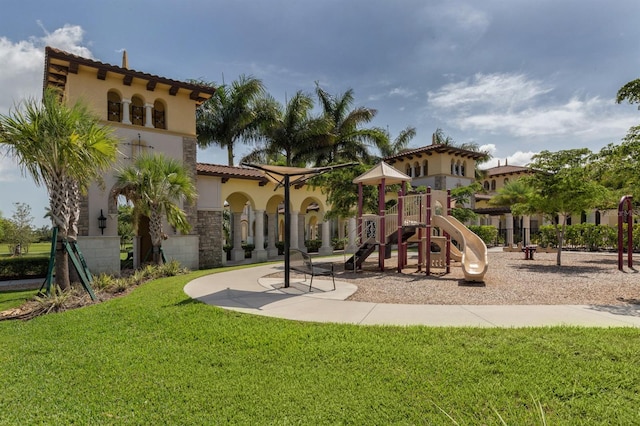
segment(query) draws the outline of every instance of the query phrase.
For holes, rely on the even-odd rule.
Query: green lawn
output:
[[[24,256],[36,256],[49,255],[51,248],[51,242],[40,242],[38,243],[34,243],[30,244],[29,248],[29,252]],[[2,244],[0,247],[0,257],[11,257],[12,255],[7,246],[7,244]]]
[[[295,322],[231,312],[190,300],[182,291],[184,284],[204,271],[185,276],[166,278],[145,284],[128,296],[86,308],[47,316],[28,322],[0,322],[0,424],[358,424],[501,424],[502,418],[508,424],[635,424],[640,416],[640,332],[630,328],[601,329],[565,328],[502,329],[357,326]]]
[[[12,308],[17,307],[23,304],[23,302],[33,297],[37,292],[37,290],[29,290],[7,291],[3,291],[2,287],[0,287],[0,312]]]

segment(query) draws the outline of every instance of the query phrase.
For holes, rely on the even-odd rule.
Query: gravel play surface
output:
[[[627,268],[625,254],[625,273],[617,270],[617,254],[570,252],[562,252],[562,266],[556,266],[556,253],[536,253],[534,260],[524,260],[523,253],[509,252],[488,252],[489,266],[484,283],[466,283],[459,263],[453,263],[450,274],[437,276],[426,276],[424,272],[417,272],[417,255],[410,253],[407,267],[400,274],[395,271],[396,262],[395,257],[385,260],[385,272],[381,273],[377,267],[377,253],[372,254],[362,272],[344,271],[341,263],[335,263],[336,279],[352,282],[358,286],[358,290],[349,300],[385,303],[419,304],[510,305],[551,305],[555,304],[586,305],[615,305],[640,304],[640,274]],[[435,273],[441,274],[445,270],[433,269]]]

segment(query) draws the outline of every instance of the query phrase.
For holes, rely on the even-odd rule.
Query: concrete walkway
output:
[[[289,289],[283,288],[284,279],[263,278],[267,275],[283,271],[282,263],[235,270],[201,277],[190,282],[183,288],[186,294],[205,303],[227,309],[252,314],[302,321],[345,323],[367,325],[409,325],[495,327],[520,327],[566,325],[596,327],[640,327],[640,305],[609,306],[557,305],[431,305],[389,304],[345,301],[357,289],[355,285],[337,279],[335,292],[330,280],[315,278],[313,282],[313,292],[308,292],[308,283],[292,277]]]

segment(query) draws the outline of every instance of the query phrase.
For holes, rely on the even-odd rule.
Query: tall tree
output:
[[[637,171],[640,167],[640,126],[635,126],[630,128],[627,134],[619,144],[610,144],[601,149],[601,151],[595,155],[595,160],[592,165],[593,178],[601,183],[606,187],[613,192],[612,201],[607,207],[614,207],[615,202],[623,195],[632,194],[636,200],[640,198],[640,176]]]
[[[0,142],[17,161],[23,172],[31,176],[36,184],[45,186],[49,196],[49,213],[54,226],[58,228],[58,245],[77,235],[76,227],[79,214],[79,204],[80,194],[87,189],[90,182],[100,177],[111,165],[115,161],[118,140],[112,136],[110,128],[101,124],[99,117],[92,113],[84,103],[78,102],[71,106],[65,105],[60,99],[60,94],[53,89],[46,89],[41,102],[32,99],[26,101],[7,116],[0,115]],[[68,260],[65,250],[56,250],[55,274],[56,284],[64,290],[70,286]]]
[[[323,117],[318,118],[310,116],[314,105],[312,98],[299,90],[287,103],[285,107],[273,100],[270,106],[262,107],[265,112],[269,107],[273,111],[271,120],[265,121],[261,127],[260,131],[264,144],[254,150],[241,160],[245,162],[282,163],[287,166],[304,166],[313,151],[326,140],[330,122]]]
[[[258,129],[263,121],[270,119],[270,115],[264,116],[259,100],[264,97],[265,91],[262,81],[254,77],[242,75],[230,85],[222,85],[216,88],[215,94],[198,108],[196,112],[196,125],[199,146],[205,148],[213,144],[227,149],[229,167],[234,165],[234,148],[239,139],[244,142],[254,140],[258,137]]]
[[[606,191],[604,187],[590,178],[587,166],[592,154],[587,148],[553,152],[543,151],[533,156],[530,166],[536,172],[521,178],[524,184],[529,186],[532,190],[530,197],[526,204],[527,211],[541,213],[555,225],[558,244],[557,265],[561,265],[561,256],[567,222],[567,218],[573,214],[579,214],[584,210],[597,206],[606,196]]]
[[[163,218],[167,219],[168,223],[182,232],[188,232],[191,227],[184,212],[178,204],[182,201],[192,203],[197,196],[195,186],[187,169],[178,161],[160,154],[146,154],[138,157],[135,162],[119,171],[116,175],[115,195],[122,195],[133,204],[135,221],[138,222],[141,215],[149,217],[149,229],[153,250],[153,263],[162,264],[161,248],[162,240],[167,238],[162,229]]]
[[[368,148],[384,146],[388,138],[384,130],[377,128],[363,128],[362,126],[370,122],[375,117],[377,110],[364,107],[351,108],[354,101],[354,93],[351,88],[341,95],[333,96],[323,90],[316,82],[316,93],[319,100],[325,117],[330,121],[331,125],[324,144],[314,149],[315,162],[318,166],[352,161],[370,163],[371,155]]]

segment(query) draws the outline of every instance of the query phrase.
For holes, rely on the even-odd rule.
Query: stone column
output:
[[[506,239],[506,243],[509,247],[513,246],[514,241],[513,234],[513,215],[510,213],[506,213],[505,216]]]
[[[254,251],[252,254],[252,259],[259,261],[267,261],[267,252],[264,248],[264,210],[254,210],[255,224],[256,230],[255,228],[254,242],[255,246]]]
[[[321,225],[322,244],[319,250],[319,255],[329,255],[333,253],[333,249],[331,243],[330,227],[330,223],[328,220],[324,220]]]
[[[268,258],[277,257],[278,253],[278,250],[276,246],[277,234],[277,226],[276,228],[277,220],[277,213],[267,213],[268,224],[267,237],[267,254]]]
[[[231,261],[237,261],[244,260],[244,250],[242,247],[242,229],[241,222],[242,212],[232,212],[233,230],[233,248],[231,251]]]
[[[152,113],[153,107],[153,105],[148,103],[144,105],[145,111],[145,127],[148,127],[153,128],[154,126]]]
[[[522,220],[523,226],[522,224],[524,234],[523,237],[523,245],[529,245],[530,243],[530,233],[531,229],[530,222],[530,216],[528,215],[523,215],[523,222]]]
[[[347,245],[344,249],[348,252],[355,252],[357,249],[356,242],[357,238],[356,233],[356,229],[357,225],[355,216],[348,219],[348,236],[347,234],[348,240]]]
[[[125,124],[132,124],[131,120],[130,119],[130,108],[131,100],[129,99],[122,99],[122,108],[123,112],[122,117],[122,123]]]
[[[299,212],[293,210],[290,214],[290,248],[295,249],[299,249],[299,244],[298,233],[299,229],[298,222]]]
[[[298,226],[298,248],[302,251],[307,253],[307,249],[305,245],[305,221],[306,215],[303,213],[299,213]]]

